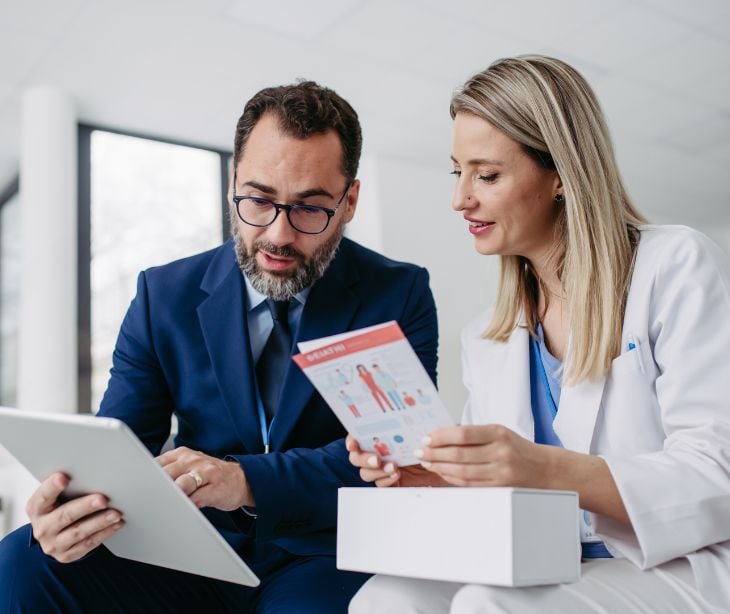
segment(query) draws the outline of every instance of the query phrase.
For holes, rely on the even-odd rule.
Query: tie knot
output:
[[[290,301],[279,301],[271,299],[266,299],[267,304],[272,315],[273,320],[288,327],[288,314],[290,303]]]

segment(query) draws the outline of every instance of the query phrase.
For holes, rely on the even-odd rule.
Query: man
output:
[[[396,319],[431,375],[435,379],[437,332],[435,309],[425,269],[391,261],[341,237],[356,210],[360,184],[356,177],[361,147],[360,126],[354,109],[334,92],[309,81],[293,85],[262,90],[248,102],[239,121],[234,144],[234,176],[230,193],[233,240],[209,252],[143,272],[116,346],[110,382],[99,413],[125,420],[154,454],[158,454],[169,433],[171,414],[178,415],[177,448],[158,457],[163,467],[261,578],[261,587],[248,588],[120,559],[99,545],[114,532],[124,530],[123,510],[109,509],[106,498],[97,493],[62,504],[59,499],[70,479],[58,473],[45,481],[27,503],[32,527],[22,527],[0,544],[0,611],[250,611],[315,612],[342,611],[367,576],[335,569],[336,492],[339,486],[362,484],[345,451],[342,426],[289,357],[298,342]]]
[[[398,410],[402,410],[406,407],[401,400],[397,389],[398,385],[395,379],[388,373],[383,371],[378,364],[373,364],[372,366],[376,383],[382,388]]]

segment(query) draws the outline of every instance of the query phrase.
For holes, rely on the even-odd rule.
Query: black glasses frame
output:
[[[352,185],[353,181],[348,181],[344,191],[333,208],[304,204],[281,204],[267,198],[248,196],[238,196],[235,194],[237,174],[234,171],[233,188],[233,194],[232,199],[236,207],[236,211],[239,219],[248,225],[261,228],[270,226],[275,222],[282,210],[286,212],[287,221],[292,228],[298,232],[305,234],[314,235],[320,234],[326,231],[332,218],[333,218]],[[254,224],[244,219],[240,212],[240,203],[245,200],[262,201],[270,203],[276,210],[274,217],[268,224]],[[292,221],[291,216],[291,212],[298,209],[314,209],[325,212],[327,216],[327,221],[321,231],[315,232],[305,231],[298,228]]]

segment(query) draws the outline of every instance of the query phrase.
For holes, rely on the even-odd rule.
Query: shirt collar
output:
[[[247,303],[247,312],[251,312],[258,308],[268,297],[255,289],[246,275],[242,273],[245,282]],[[299,304],[304,305],[311,290],[311,286],[310,286],[297,293],[294,298]]]

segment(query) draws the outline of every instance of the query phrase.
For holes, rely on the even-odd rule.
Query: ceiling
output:
[[[730,238],[730,172],[730,3],[725,0],[510,0],[325,0],[256,2],[248,0],[0,0],[0,190],[17,172],[21,91],[31,85],[49,85],[73,96],[82,122],[229,149],[233,128],[246,100],[261,87],[309,77],[332,87],[350,101],[362,117],[367,154],[417,163],[435,170],[449,170],[450,137],[449,96],[456,86],[498,57],[531,52],[547,53],[565,59],[581,70],[595,88],[607,114],[624,177],[639,207],[655,220],[688,223],[704,228],[726,228]]]

